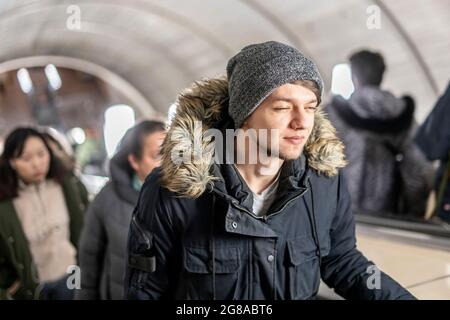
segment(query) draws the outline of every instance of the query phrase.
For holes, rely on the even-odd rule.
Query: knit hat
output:
[[[323,88],[323,82],[315,64],[296,49],[288,45],[273,41],[249,45],[245,47],[237,54],[229,60],[227,67],[227,71],[229,95],[229,114],[234,121],[235,128],[240,128],[247,117],[251,115],[264,99],[270,95],[275,89],[285,84],[293,82],[297,80],[310,80],[315,82],[320,90],[320,94],[322,94]]]

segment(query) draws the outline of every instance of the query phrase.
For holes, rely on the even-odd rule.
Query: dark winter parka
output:
[[[277,195],[265,218],[258,218],[252,212],[252,193],[232,164],[213,164],[211,148],[214,144],[208,135],[204,135],[201,143],[203,155],[199,160],[186,163],[173,162],[173,155],[180,150],[188,151],[193,142],[180,137],[192,137],[195,129],[195,121],[202,121],[204,131],[209,128],[230,128],[226,113],[228,94],[226,80],[216,79],[198,83],[179,97],[177,113],[162,148],[163,161],[161,167],[155,170],[146,180],[132,218],[128,247],[129,257],[125,291],[128,299],[311,299],[317,294],[321,278],[345,298],[362,299],[409,299],[413,297],[390,277],[381,272],[380,287],[374,279],[379,273],[373,266],[356,248],[354,222],[350,206],[350,197],[339,169],[344,166],[343,147],[335,135],[333,128],[319,110],[315,117],[315,126],[303,154],[298,160],[285,162],[282,168]]]

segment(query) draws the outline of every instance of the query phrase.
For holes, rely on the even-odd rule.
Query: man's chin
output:
[[[280,154],[279,158],[286,161],[290,160],[294,160],[298,159],[301,155],[303,151],[303,147],[300,151],[282,152],[280,152]]]
[[[293,160],[298,159],[301,155],[304,149],[304,146],[302,146],[298,148],[288,147],[281,148],[275,151],[271,149],[267,150],[266,149],[267,155],[267,156],[275,158],[278,158],[282,160]]]

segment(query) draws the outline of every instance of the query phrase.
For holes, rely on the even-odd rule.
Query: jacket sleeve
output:
[[[428,159],[433,160],[446,160],[450,149],[450,130],[448,125],[450,122],[450,83],[449,83],[445,92],[439,99],[435,106],[424,122],[421,126],[416,135],[415,140]]]
[[[17,275],[14,268],[12,267],[12,263],[7,244],[5,238],[0,233],[0,300],[12,299],[8,292],[8,288],[12,286],[17,279]]]
[[[403,162],[401,166],[401,170],[406,208],[406,211],[410,214],[417,217],[423,218],[425,213],[428,196],[432,189],[435,171],[431,162],[430,163],[419,148],[414,142],[411,137],[406,144],[403,151],[404,155]]]
[[[103,265],[105,258],[105,248],[107,241],[102,218],[102,212],[106,210],[104,206],[106,199],[102,200],[101,193],[89,207],[86,214],[84,226],[81,233],[79,244],[79,249],[78,253],[81,272],[81,290],[76,290],[75,299],[80,300],[92,300],[99,299],[99,289],[101,277],[103,269]]]
[[[335,289],[336,293],[347,299],[387,300],[394,299],[415,299],[412,295],[391,278],[382,272],[371,262],[367,260],[361,252],[356,249],[355,225],[351,209],[351,199],[341,172],[338,183],[337,202],[336,213],[330,230],[331,244],[329,255],[323,258],[321,268],[321,274],[324,281],[328,286]]]
[[[64,182],[64,192],[66,200],[66,204],[71,212],[70,223],[70,240],[76,249],[78,250],[78,247],[86,210],[89,204],[87,191],[85,187],[78,177],[71,173],[69,173],[66,178]]]
[[[89,194],[85,186],[84,185],[81,181],[81,180],[77,178],[77,185],[80,193],[80,197],[83,205],[86,207],[89,205]]]
[[[176,233],[174,229],[171,216],[171,212],[167,208],[166,194],[153,182],[148,180],[143,186],[138,203],[133,213],[129,232],[128,245],[128,255],[127,272],[125,280],[125,299],[147,300],[172,299],[174,295],[174,289],[175,279],[177,274],[176,269],[175,253]]]

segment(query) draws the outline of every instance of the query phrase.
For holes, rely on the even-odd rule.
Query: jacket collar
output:
[[[253,199],[253,195],[251,190],[232,164],[225,164],[219,165],[215,164],[213,167],[213,175],[218,178],[214,182],[212,191],[217,195],[232,205],[242,208],[252,215]],[[283,207],[285,203],[298,194],[306,190],[306,182],[311,171],[307,170],[306,158],[303,153],[299,159],[284,162],[279,177],[279,184],[277,192],[277,196],[273,204],[269,213],[277,211]]]

